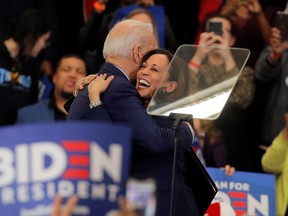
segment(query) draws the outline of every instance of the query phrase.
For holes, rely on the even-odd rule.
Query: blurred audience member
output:
[[[262,158],[262,166],[264,171],[271,173],[276,175],[276,205],[277,215],[288,215],[288,160],[288,113],[286,113],[284,118],[285,120],[285,125],[280,132],[275,138],[272,143],[267,149]]]
[[[203,26],[205,26],[207,18],[210,14],[218,13],[217,12],[221,4],[222,6],[222,0],[199,0],[199,11],[197,19],[198,23],[198,28],[195,40],[195,43],[198,43],[200,34],[203,32]]]
[[[222,167],[228,163],[228,157],[229,153],[227,151],[227,147],[224,141],[223,140],[223,136],[221,132],[214,124],[215,123],[210,120],[202,120],[201,123],[202,127],[205,132],[200,138],[201,141],[203,141],[203,145],[202,149],[205,162],[208,167]]]
[[[56,16],[56,9],[55,0],[44,1],[10,0],[8,1],[0,1],[0,33],[1,37],[5,38],[5,37],[10,35],[12,25],[21,13],[28,9],[36,9],[42,12],[48,17],[51,22],[52,28],[52,34],[49,40],[50,46],[41,52],[37,57],[40,64],[40,70],[42,74],[48,75],[52,75],[52,59],[55,51],[53,45],[55,32],[57,23]]]
[[[211,14],[217,13],[226,16],[230,18],[233,24],[237,30],[234,35],[236,40],[234,46],[236,47],[249,49],[251,52],[250,56],[248,60],[247,65],[254,68],[256,61],[265,45],[269,43],[270,31],[270,27],[274,22],[276,11],[280,10],[280,7],[271,5],[264,7],[264,4],[261,4],[259,0],[223,0],[217,11],[212,12]],[[199,36],[197,36],[195,42],[197,43],[199,39]],[[204,21],[202,25],[207,25]]]
[[[128,16],[133,19],[131,16],[136,17],[136,14],[128,15],[134,11],[132,10],[144,9],[150,12],[145,14],[151,16],[152,19],[147,19],[143,20],[143,15],[140,19],[145,22],[149,21],[157,30],[158,40],[160,47],[164,47],[168,48],[174,52],[177,48],[177,43],[168,18],[165,14],[164,8],[161,6],[155,5],[154,0],[121,0],[119,8],[109,13],[105,13],[105,10],[101,10],[97,7],[93,9],[89,18],[83,27],[79,30],[78,35],[78,41],[79,45],[85,54],[88,68],[88,73],[94,73],[94,71],[98,71],[103,64],[104,60],[102,52],[105,38],[112,27],[118,22]],[[100,3],[105,6],[106,1],[101,0],[96,4]],[[134,19],[139,20],[139,15]],[[134,13],[138,13],[141,11],[136,12]]]
[[[5,106],[2,106],[0,110],[0,125],[14,124],[17,116],[17,111],[20,107],[37,102],[38,89],[39,66],[36,62],[35,59],[46,46],[51,34],[51,25],[46,16],[39,11],[32,9],[28,9],[21,14],[16,21],[11,34],[6,38],[2,39],[0,47],[0,71],[1,75],[0,88],[0,98],[5,102]]]
[[[262,117],[263,121],[261,133],[261,138],[262,144],[268,146],[281,130],[285,124],[283,117],[288,106],[288,88],[288,75],[287,71],[288,61],[287,41],[283,41],[281,37],[281,33],[279,29],[273,27],[271,30],[270,45],[265,48],[262,53],[257,62],[256,67],[256,78],[266,84],[267,92],[266,98],[267,96],[265,107],[262,107],[264,113]]]
[[[282,10],[276,3],[271,1],[269,4],[259,0],[226,0],[220,8],[220,13],[231,17],[233,23],[237,28],[236,40],[235,47],[250,49],[250,55],[247,62],[247,66],[251,66],[254,70],[256,62],[265,46],[269,44],[270,30],[275,21],[275,15],[278,10]],[[260,172],[262,172],[260,160],[263,152],[258,148],[260,140],[260,129],[262,126],[263,115],[262,114],[263,106],[265,106],[267,95],[267,87],[255,79],[255,90],[254,99],[251,105],[247,108],[246,112],[247,118],[242,119],[248,122],[246,124],[247,137],[249,144],[249,148],[245,147],[246,148],[245,152],[249,151],[250,155],[251,161],[246,160],[241,162],[245,163],[245,170]],[[236,168],[242,170],[241,166]],[[249,170],[246,169],[247,166]]]
[[[138,9],[133,10],[125,17],[128,19],[132,19],[141,21],[146,23],[150,23],[153,27],[153,31],[158,45],[156,46],[159,46],[159,42],[158,33],[157,25],[153,15],[150,11],[144,8],[140,8]]]
[[[73,210],[76,205],[78,201],[78,197],[75,195],[71,196],[67,201],[64,207],[62,207],[62,197],[58,195],[56,195],[54,199],[53,206],[53,211],[51,216],[71,216],[73,212]]]
[[[173,30],[172,29],[170,23],[170,21],[166,14],[163,6],[157,5],[152,4],[148,6],[141,4],[140,5],[136,5],[122,8],[117,10],[110,24],[110,29],[116,23],[120,20],[124,18],[131,18],[131,14],[138,20],[139,16],[135,16],[135,12],[134,12],[136,9],[136,14],[138,9],[145,9],[150,12],[151,16],[153,17],[154,23],[154,24],[150,21],[151,25],[155,25],[155,31],[157,28],[157,36],[159,43],[159,47],[168,49],[172,51],[176,51],[177,47],[177,45]],[[147,19],[140,19],[140,21],[147,22]]]
[[[18,111],[18,116],[17,123],[22,123],[41,122],[61,120],[66,120],[67,113],[63,106],[66,101],[73,95],[74,86],[76,81],[86,76],[86,68],[85,63],[83,59],[77,55],[71,54],[67,54],[62,57],[59,61],[56,66],[55,72],[52,78],[53,83],[54,87],[53,92],[49,99],[41,100],[38,103],[20,108]]]
[[[229,97],[229,98],[218,119],[211,121],[201,121],[203,131],[199,133],[199,137],[204,141],[203,152],[207,166],[220,167],[228,163],[240,170],[249,170],[251,165],[248,159],[250,158],[250,149],[248,141],[247,128],[248,120],[247,113],[247,109],[251,104],[254,98],[255,86],[254,70],[249,66],[245,66],[243,69],[235,86]],[[235,35],[236,31],[230,18],[225,15],[210,15],[206,22],[206,31],[200,34],[199,47],[195,53],[190,63],[191,70],[195,72],[200,71],[202,78],[200,82],[202,86],[211,86],[221,81],[225,80],[230,76],[235,76],[240,72],[237,63],[229,49],[234,46],[236,39]],[[211,22],[216,22],[221,23],[221,34],[217,36],[216,32],[211,32],[208,27]],[[220,52],[210,52],[212,49],[201,49],[201,47],[212,46],[223,46]],[[247,157],[243,158],[238,152],[244,152]],[[207,62],[202,63],[207,58]]]
[[[226,0],[220,8],[220,14],[222,14],[231,17],[233,23],[237,28],[236,40],[235,47],[246,48],[250,50],[250,55],[248,60],[247,65],[253,68],[255,67],[255,63],[260,54],[262,50],[269,42],[270,32],[270,28],[274,21],[276,11],[280,9],[278,7],[270,6],[263,9],[263,7],[260,2],[260,0]]]

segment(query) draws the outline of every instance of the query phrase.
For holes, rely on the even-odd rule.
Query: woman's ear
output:
[[[166,83],[165,84],[163,87],[163,91],[169,93],[173,92],[177,89],[178,85],[179,84],[175,81],[170,81]]]
[[[137,45],[133,47],[132,52],[134,62],[135,62],[138,66],[143,56],[142,55],[141,51],[141,47]]]

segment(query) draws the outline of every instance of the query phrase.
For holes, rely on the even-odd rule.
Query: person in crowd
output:
[[[74,195],[68,198],[66,202],[63,207],[63,199],[60,195],[56,195],[53,201],[53,207],[51,216],[71,216],[73,215],[73,211],[77,204],[78,200],[78,199],[77,195]],[[136,212],[132,211],[129,209],[126,201],[125,196],[119,196],[118,202],[119,204],[119,210],[116,211],[112,214],[115,216],[139,216]]]
[[[78,40],[78,44],[85,54],[87,63],[89,70],[93,72],[99,70],[105,61],[102,52],[105,39],[107,35],[111,28],[116,23],[120,20],[127,18],[127,16],[135,10],[139,9],[143,9],[148,10],[153,20],[151,24],[156,25],[157,33],[155,32],[159,37],[159,43],[173,51],[177,50],[177,45],[175,37],[168,18],[161,9],[161,13],[156,10],[152,7],[157,6],[160,11],[159,6],[155,5],[154,0],[121,0],[119,8],[109,13],[105,13],[105,10],[98,10],[102,7],[94,7],[87,21],[84,25],[79,31],[77,36]],[[101,5],[105,8],[106,1],[100,0],[94,5]],[[131,14],[134,18],[136,14]],[[144,21],[142,16],[140,20]],[[139,15],[136,19],[139,20]],[[150,21],[146,19],[145,22]],[[147,11],[145,15],[148,15]]]
[[[38,90],[38,84],[39,68],[34,60],[38,55],[46,46],[51,34],[51,25],[45,14],[33,9],[27,9],[18,18],[15,24],[11,35],[1,41],[0,50],[0,71],[1,75],[0,88],[0,98],[5,102],[5,106],[2,106],[0,110],[0,125],[10,125],[15,123],[17,116],[17,111],[20,107],[37,102]]]
[[[254,70],[249,66],[245,66],[219,117],[215,120],[200,121],[198,133],[201,142],[204,141],[203,152],[207,166],[216,167],[221,167],[226,164],[230,164],[240,170],[248,170],[252,166],[249,162],[249,153],[250,149],[247,134],[247,109],[254,100],[255,86]],[[228,48],[234,46],[236,40],[235,35],[236,30],[232,24],[231,18],[218,14],[212,14],[206,21],[206,30],[200,35],[199,46],[189,65],[193,72],[201,75],[193,80],[199,80],[197,85],[209,87],[228,78],[239,74],[240,70],[237,65],[237,59],[232,55],[238,51],[232,51]],[[216,35],[215,32],[209,32],[208,23],[215,22],[221,23],[222,35]],[[204,48],[209,46],[221,46],[222,48],[218,49],[219,52]],[[239,155],[239,151],[244,152],[248,156],[244,159]]]
[[[155,5],[151,3],[150,5],[145,4],[141,4],[136,6],[127,7],[116,11],[115,17],[116,18],[111,21],[110,26],[113,26],[115,23],[124,18],[128,18],[132,19],[134,18],[141,21],[147,22],[152,24],[156,34],[157,34],[157,38],[159,43],[159,47],[168,49],[171,51],[176,51],[177,47],[177,42],[174,33],[170,24],[170,19],[167,17],[163,6]],[[149,19],[143,19],[145,14],[142,12],[146,13],[146,17],[147,16],[149,12],[151,17],[149,21]],[[125,13],[126,11],[126,16],[122,17]],[[144,9],[144,11],[142,10],[140,9]]]
[[[287,41],[282,40],[281,32],[278,28],[274,27],[271,30],[270,45],[265,48],[262,52],[257,62],[256,67],[256,79],[266,84],[268,94],[266,96],[267,98],[265,106],[261,108],[264,110],[263,117],[263,123],[261,129],[261,141],[263,146],[269,146],[272,142],[272,141],[283,128],[285,124],[283,117],[288,106],[287,98],[288,96],[287,86],[288,88],[287,79],[288,74],[286,70],[288,63]]]
[[[66,207],[62,208],[62,197],[58,195],[56,195],[53,201],[53,210],[51,216],[71,216],[76,205],[78,201],[78,197],[75,195],[74,195],[70,197],[69,198],[65,204],[65,206]]]
[[[70,108],[68,116],[68,120],[99,120],[105,114],[102,110],[104,109],[114,124],[124,123],[133,128],[133,147],[131,167],[131,173],[138,175],[142,173],[148,176],[150,171],[156,177],[159,190],[163,190],[162,199],[159,199],[157,211],[159,215],[169,215],[170,198],[171,188],[171,178],[163,176],[172,176],[172,171],[171,156],[174,150],[174,142],[175,134],[172,128],[173,121],[166,118],[153,118],[147,114],[140,96],[132,82],[136,79],[136,75],[142,58],[146,52],[154,48],[156,42],[150,25],[135,20],[127,19],[116,24],[109,33],[105,41],[103,53],[106,58],[106,62],[100,73],[114,74],[114,78],[109,87],[101,96],[101,103],[97,95],[89,100],[88,88],[85,86],[83,90],[79,92]],[[188,124],[182,123],[179,126],[179,143],[177,144],[179,153],[188,150],[191,146],[193,138],[192,131]],[[183,190],[189,198],[189,204],[174,210],[188,216],[190,211],[193,215],[197,215],[198,210],[193,193]],[[186,185],[179,181],[179,184],[175,183],[175,188],[182,188]],[[183,201],[175,200],[181,207],[184,203]],[[169,159],[163,159],[168,157],[166,154],[170,154]],[[164,56],[162,61],[168,61]],[[158,67],[151,68],[156,71]],[[177,175],[181,170],[177,169]],[[128,81],[127,77],[131,78]],[[151,66],[149,65],[149,71]],[[102,103],[100,106],[96,106]]]
[[[102,54],[103,46],[106,37],[109,31],[109,24],[113,18],[118,8],[121,8],[143,2],[144,6],[154,4],[153,0],[144,1],[146,0],[120,0],[118,7],[112,10],[107,12],[106,7],[110,5],[112,1],[106,0],[97,0],[93,5],[92,9],[82,28],[80,28],[77,34],[77,42],[81,50],[85,54],[85,59],[88,69],[88,73],[93,73],[99,69],[105,61]]]
[[[49,99],[41,100],[34,104],[23,107],[18,110],[18,114],[17,123],[29,123],[40,122],[53,121],[66,120],[67,113],[63,106],[66,101],[73,95],[74,86],[76,83],[76,81],[86,76],[86,68],[84,60],[80,56],[73,54],[67,54],[62,57],[56,65],[55,73],[53,75],[52,79],[54,88],[52,93]]]
[[[159,42],[157,25],[153,15],[150,11],[145,8],[139,8],[132,10],[126,17],[126,19],[132,19],[141,21],[146,23],[150,23],[151,24],[153,28],[153,32],[157,41],[158,46],[159,46]]]
[[[224,142],[222,134],[220,130],[214,124],[214,122],[210,122],[213,120],[206,120],[194,119],[194,123],[196,122],[200,122],[201,126],[201,130],[199,130],[203,132],[199,132],[200,135],[197,135],[197,138],[193,144],[197,150],[199,152],[199,148],[202,152],[197,154],[202,158],[202,156],[205,163],[205,165],[206,165],[210,167],[221,167],[228,163],[228,157],[227,148]],[[198,130],[197,133],[198,134]]]
[[[251,52],[250,56],[247,62],[247,65],[253,68],[255,67],[255,63],[261,52],[264,47],[269,43],[270,31],[270,26],[274,23],[276,11],[280,10],[280,8],[276,6],[271,5],[271,6],[264,7],[259,0],[223,0],[221,4],[216,12],[212,12],[212,14],[220,14],[229,17],[237,30],[234,35],[236,40],[234,45],[235,47],[246,48],[250,50]],[[197,43],[199,39],[197,36],[196,43]],[[206,25],[205,21],[203,24]],[[210,14],[208,17],[212,15]]]
[[[40,11],[46,15],[51,22],[52,30],[52,34],[49,40],[49,46],[38,55],[37,58],[40,65],[40,73],[48,76],[52,74],[52,67],[53,57],[55,54],[55,50],[56,46],[54,46],[55,37],[54,36],[56,32],[57,21],[56,16],[56,5],[54,0],[48,1],[32,1],[14,0],[9,1],[0,1],[0,34],[2,38],[9,37],[15,21],[20,14],[26,10],[31,8],[36,9]]]
[[[281,6],[274,1],[270,1],[250,0],[241,1],[235,0],[225,0],[219,10],[219,13],[229,16],[232,19],[233,23],[237,28],[235,47],[250,49],[250,55],[247,62],[247,66],[251,66],[255,71],[256,62],[265,46],[269,45],[269,40],[271,32],[270,29],[274,25],[276,12],[285,8],[285,6]],[[256,89],[255,87],[254,99],[251,104],[246,110],[247,120],[246,118],[247,136],[249,144],[249,152],[252,153],[250,157],[251,161],[243,161],[245,164],[245,170],[249,171],[262,172],[261,163],[260,163],[263,152],[258,146],[261,144],[261,132],[260,128],[262,127],[264,118],[263,107],[267,102],[267,98],[269,93],[266,89],[270,88],[264,83],[256,79],[255,82]],[[237,167],[237,169],[242,169],[241,167]]]
[[[288,184],[287,186],[288,180],[287,176],[288,172],[288,165],[287,161],[288,157],[288,112],[286,112],[284,117],[285,125],[279,133],[274,139],[271,144],[266,150],[262,157],[261,161],[262,167],[264,171],[270,173],[275,174],[276,178],[276,205],[277,215],[288,215]]]

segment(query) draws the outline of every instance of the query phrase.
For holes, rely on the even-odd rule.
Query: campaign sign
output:
[[[57,123],[52,123],[4,127],[0,129],[0,216],[39,216],[50,215],[53,207],[52,203],[56,193],[67,199],[74,194],[78,195],[79,200],[77,205],[74,210],[73,215],[85,215],[102,216],[107,215],[114,209],[118,209],[117,199],[120,194],[124,194],[124,187],[128,172],[128,167],[130,155],[131,141],[131,132],[127,127],[89,122],[76,122],[74,123],[61,122]]]
[[[224,171],[218,168],[207,168],[207,170],[219,190],[214,199],[220,201],[222,201],[232,206],[237,216],[276,216],[275,189],[275,179],[274,175],[268,174],[257,173],[237,171],[235,173],[233,176],[229,176],[225,175]]]

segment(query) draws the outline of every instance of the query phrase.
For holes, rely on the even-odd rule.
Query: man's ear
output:
[[[142,57],[141,47],[137,45],[133,47],[132,52],[134,62],[135,62],[138,66],[140,62],[143,56]]]
[[[170,81],[166,83],[165,83],[163,87],[163,91],[169,93],[173,92],[177,89],[178,85],[179,84],[175,81]]]

